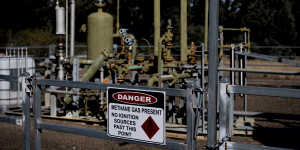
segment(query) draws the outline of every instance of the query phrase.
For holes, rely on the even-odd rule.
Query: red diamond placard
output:
[[[159,129],[159,128],[152,118],[153,117],[149,116],[146,121],[141,125],[143,126],[141,126],[144,131],[149,138],[150,139],[156,134]]]

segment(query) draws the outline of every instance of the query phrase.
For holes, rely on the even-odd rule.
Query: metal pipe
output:
[[[231,46],[231,65],[230,63],[232,69],[233,68],[235,67],[235,59],[234,55],[235,57],[234,52],[235,46],[233,43]],[[231,84],[234,85],[235,83],[235,74],[232,70],[230,73],[231,75]]]
[[[180,58],[181,62],[186,62],[187,60],[187,51],[186,53],[187,49],[187,0],[181,0],[181,27],[180,46],[181,44],[180,49]]]
[[[100,95],[100,107],[104,107],[104,94],[103,90],[101,90]],[[100,83],[104,83],[104,71],[103,67],[101,67],[100,72]]]
[[[120,18],[119,20],[120,16],[119,12],[120,6],[120,0],[117,0],[117,17],[116,21],[117,19],[116,28],[116,35],[119,35],[120,21],[119,22]]]
[[[203,44],[202,45],[201,60],[201,87],[204,91],[205,87],[205,63],[204,65],[205,61],[205,53],[204,55],[205,48]],[[205,127],[205,114],[204,110],[205,106],[205,96],[203,92],[202,103],[202,109],[203,107],[202,112],[202,133],[204,133]]]
[[[209,26],[210,24],[209,31],[209,58],[208,69],[209,67],[208,74],[209,81],[208,84],[208,132],[207,147],[211,149],[215,149],[217,144],[216,138],[217,136],[216,128],[217,122],[216,118],[217,116],[217,85],[218,75],[217,71],[218,59],[218,30],[219,8],[219,0],[210,0],[209,11]]]
[[[71,28],[70,33],[71,31],[70,47],[70,57],[73,57],[74,55],[74,51],[75,35],[75,0],[71,0],[71,6],[70,4],[71,8]]]
[[[204,43],[204,50],[207,50],[208,49],[207,44],[208,46],[208,13],[209,9],[208,11],[209,5],[209,0],[205,0],[205,28]]]
[[[78,59],[80,65],[81,64],[93,64],[94,61],[92,60],[87,59],[83,59],[76,58],[77,59]],[[70,64],[73,64],[75,60],[75,58],[76,57],[71,57],[70,62]]]
[[[143,69],[143,66],[135,65],[129,65],[128,68],[128,70],[132,71],[136,70],[140,70]]]
[[[157,72],[160,73],[161,71],[161,64],[162,66],[161,59],[161,54],[160,43],[161,45],[160,40],[160,0],[154,0],[154,59],[156,60],[154,60],[156,64],[154,65],[157,66]]]
[[[196,138],[194,133],[196,132],[195,129],[195,115],[196,115],[193,107],[195,104],[195,99],[193,93],[192,95],[193,91],[192,88],[188,88],[187,91],[187,96],[188,94],[186,106],[187,116],[187,149],[190,150],[196,150],[197,143],[196,142]]]
[[[42,146],[41,144],[42,138],[42,131],[40,127],[41,117],[41,90],[40,86],[35,83],[34,84],[34,90],[33,94],[34,101],[33,99],[34,105],[33,104],[34,120],[34,128],[35,132],[34,141],[34,149],[37,150],[41,150]]]
[[[240,72],[240,85],[243,86],[244,80],[244,73],[242,72]],[[244,69],[244,64],[243,66],[244,62],[243,58],[241,55],[239,59],[240,60],[239,64],[240,62],[240,69]],[[243,46],[241,43],[239,48],[241,53],[243,52]]]
[[[65,23],[66,21],[65,28],[66,33],[65,38],[65,55],[67,59],[68,57],[68,43],[69,45],[68,41],[69,32],[68,28],[69,30],[68,25],[69,21],[68,18],[68,14],[69,10],[68,9],[69,2],[70,1],[66,0],[66,12],[65,15],[66,19]]]
[[[182,74],[175,75],[175,74],[164,75],[160,76],[160,78],[159,78],[155,76],[154,76],[148,80],[148,82],[147,86],[154,86],[152,85],[156,82],[160,82],[164,81],[173,80],[173,81],[171,84],[175,84],[173,82],[175,82],[176,80],[182,78],[186,78],[190,77],[190,75],[186,73],[182,73]]]
[[[229,112],[228,108],[230,100],[229,96],[228,96],[226,88],[229,83],[229,81],[225,78],[223,78],[223,81],[220,81],[219,86],[219,137],[218,139],[219,143],[223,143],[222,144],[220,147],[220,149],[224,149],[225,148],[223,142],[227,141],[227,139],[229,131],[229,124],[228,126],[229,120]]]
[[[80,81],[85,82],[89,81],[95,74],[100,68],[104,62],[105,58],[105,56],[101,54],[89,68],[87,71],[80,80]]]
[[[18,48],[17,51],[16,63],[17,67],[17,77],[21,76],[20,75],[20,48]],[[19,102],[20,98],[20,83],[18,82],[20,82],[18,79],[17,86],[17,105],[19,105],[20,101]]]
[[[151,86],[152,87],[154,83],[159,82],[159,79],[155,76],[154,76],[148,80],[147,86]]]
[[[154,0],[154,56],[158,56],[159,49],[160,33],[160,0]]]
[[[245,52],[249,53],[248,52],[248,51],[250,48],[250,41],[247,40],[249,40],[247,34],[249,35],[249,29],[247,33],[247,31],[244,31],[245,40],[245,44],[246,44],[249,46],[245,48],[244,51]],[[244,98],[244,111],[246,114],[247,110],[247,103],[248,105],[247,101],[248,97],[245,93]],[[244,72],[244,85],[247,86],[247,72]],[[244,59],[244,69],[247,69],[247,57],[245,54]],[[244,116],[244,120],[246,119]]]
[[[27,72],[28,68],[27,62],[28,54],[28,49],[26,47],[25,52],[25,72]],[[32,75],[33,75],[33,74],[32,73]]]

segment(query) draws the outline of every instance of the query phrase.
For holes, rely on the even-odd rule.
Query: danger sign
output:
[[[165,92],[157,91],[148,91],[131,89],[115,88],[108,88],[107,93],[107,97],[108,101],[107,105],[108,111],[108,125],[107,134],[110,136],[120,138],[145,142],[150,143],[162,144],[166,144],[165,129]]]

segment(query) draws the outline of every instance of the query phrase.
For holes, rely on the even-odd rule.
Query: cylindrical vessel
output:
[[[62,7],[57,6],[55,7],[56,13],[56,34],[65,34],[65,9]]]
[[[99,8],[98,12],[93,13],[88,16],[88,59],[95,60],[96,60],[103,50],[106,49],[112,52],[113,38],[113,17],[109,14],[104,12],[103,13],[101,8]]]
[[[71,0],[71,32],[70,47],[70,57],[73,57],[74,55],[74,53],[75,49],[74,51],[75,41],[75,0]]]

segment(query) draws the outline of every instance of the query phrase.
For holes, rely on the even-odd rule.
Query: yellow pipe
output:
[[[160,0],[154,0],[154,56],[158,56],[159,50],[160,33]]]
[[[148,80],[147,86],[153,86],[154,83],[159,82],[159,78],[158,80],[157,76],[154,76]]]
[[[209,20],[208,22],[209,12],[208,14],[209,10],[209,0],[205,0],[205,28],[204,43],[204,50],[207,51],[208,49],[208,29],[209,31],[208,26],[208,24]],[[208,58],[207,54],[203,54],[206,56],[204,56],[204,60],[205,64],[208,64]]]
[[[209,0],[205,0],[205,29],[204,42],[205,40],[204,45],[204,50],[207,50],[208,48],[207,44],[208,46],[208,6]]]
[[[181,78],[186,78],[190,77],[190,75],[186,73],[178,74],[174,72],[168,75],[164,75],[160,77],[160,78],[159,80],[157,76],[154,76],[148,80],[147,86],[153,86],[153,84],[157,82],[161,82],[170,80],[174,80],[170,83],[172,84],[176,83],[177,80]]]
[[[160,73],[161,71],[161,58],[160,37],[161,36],[160,33],[160,0],[154,0],[154,55],[157,67],[157,72]]]
[[[105,57],[104,56],[102,53],[94,62],[89,68],[87,71],[80,80],[80,81],[85,82],[89,81],[95,74],[100,68],[104,62]]]
[[[180,45],[181,43],[180,50],[180,61],[182,62],[186,62],[187,60],[187,52],[186,54],[187,48],[187,0],[181,0],[181,38],[180,43],[181,41]]]
[[[79,59],[79,64],[91,64],[95,61],[92,60],[86,59]],[[70,64],[73,64],[74,60],[74,57],[71,57],[70,62]]]
[[[116,28],[116,34],[120,35],[119,34],[119,30],[120,26],[119,19],[120,14],[119,16],[120,2],[120,0],[117,0],[117,17],[116,21],[117,19]]]

